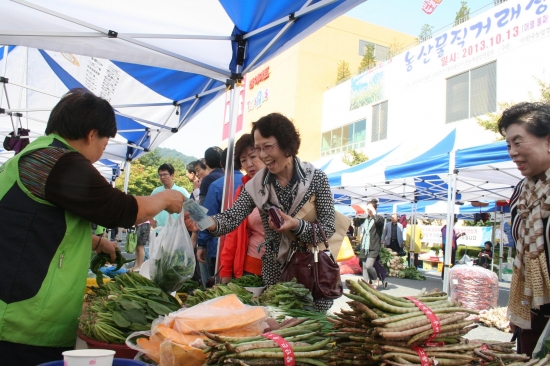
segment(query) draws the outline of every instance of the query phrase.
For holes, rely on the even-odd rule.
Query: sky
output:
[[[428,15],[422,11],[423,0],[368,0],[345,15],[415,36],[418,36],[423,25],[428,24],[433,26],[433,33],[452,24],[461,5],[461,0],[443,0],[432,14]],[[212,103],[179,132],[165,141],[159,146],[174,149],[188,155],[199,158],[204,156],[204,151],[210,147],[221,143],[221,132],[224,109],[224,98],[220,97]],[[470,15],[475,16],[476,11],[484,12],[493,6],[493,0],[467,0],[467,5],[470,9]]]

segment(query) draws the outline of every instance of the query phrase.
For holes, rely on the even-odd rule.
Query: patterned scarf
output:
[[[266,215],[267,211],[271,205],[276,206],[285,211],[283,207],[278,200],[274,185],[267,182],[265,178],[267,173],[267,168],[262,168],[245,186],[245,190],[247,191],[262,214]],[[289,210],[286,213],[291,216],[295,217],[298,212],[298,208],[307,201],[303,200],[313,180],[313,176],[316,169],[310,162],[301,162],[298,157],[294,157],[295,171],[299,167],[304,174],[301,180],[295,183],[297,186],[297,192]],[[277,256],[277,260],[283,265],[286,261],[293,241],[288,235],[280,235],[281,239]]]
[[[368,254],[370,246],[370,231],[375,221],[374,217],[372,218],[367,218],[367,219],[362,226],[363,230],[363,235],[361,243],[361,255],[366,257]]]
[[[548,269],[548,265],[545,254],[545,231],[543,219],[550,217],[550,181],[541,179],[536,182],[528,177],[524,182],[517,205],[520,218],[518,237],[516,244],[517,254],[514,260],[514,272],[510,289],[510,298],[508,306],[508,315],[511,322],[523,329],[531,329],[531,308],[539,309],[540,305],[550,303],[550,283]],[[546,176],[550,177],[550,169],[546,171]]]

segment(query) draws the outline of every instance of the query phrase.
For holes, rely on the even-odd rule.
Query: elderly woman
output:
[[[525,177],[516,187],[510,201],[512,213],[512,232],[516,245],[517,254],[515,258],[508,308],[508,314],[512,327],[519,336],[518,353],[525,353],[531,355],[538,339],[542,332],[550,315],[550,297],[549,258],[547,238],[550,232],[549,220],[550,212],[550,153],[550,105],[541,103],[519,103],[505,110],[498,123],[499,132],[505,136],[510,156],[520,172]]]
[[[51,112],[44,136],[38,138],[0,168],[0,264],[0,351],[3,365],[34,365],[62,359],[62,352],[74,348],[91,253],[108,253],[114,262],[116,243],[91,234],[90,221],[105,227],[129,227],[151,219],[160,211],[180,212],[185,198],[179,191],[167,190],[151,197],[133,197],[113,188],[92,165],[101,157],[110,137],[114,137],[117,131],[114,111],[108,102],[84,90],[73,90],[63,97]]]
[[[233,230],[258,207],[265,232],[265,253],[262,257],[262,273],[265,284],[269,286],[278,282],[281,275],[281,269],[293,247],[298,246],[297,242],[284,232],[289,232],[302,243],[313,243],[313,234],[311,226],[306,221],[294,217],[302,207],[314,196],[317,219],[325,231],[327,237],[331,237],[335,230],[335,214],[333,198],[326,175],[310,163],[302,162],[297,156],[300,145],[300,137],[293,124],[289,119],[278,113],[272,113],[253,123],[252,133],[255,149],[266,167],[258,172],[245,186],[232,208],[220,214],[212,216],[215,223],[208,229],[216,236],[227,234]],[[272,206],[276,206],[284,224],[278,227],[270,220],[267,211]],[[316,301],[317,309],[323,311],[329,310],[333,300],[322,299]],[[321,235],[316,227],[316,236],[320,242]]]
[[[239,278],[246,274],[251,274],[261,276],[262,272],[262,263],[261,258],[265,252],[265,248],[259,245],[265,241],[265,235],[261,217],[258,208],[254,208],[252,212],[238,227],[238,228],[227,235],[224,244],[220,257],[220,269],[219,274],[223,283],[227,283],[233,278]],[[254,137],[250,134],[243,134],[235,145],[234,163],[235,169],[243,170],[247,173],[242,179],[243,184],[237,188],[236,199],[237,199],[245,184],[251,180],[261,169],[265,168],[265,164],[260,160],[259,154],[254,147]]]

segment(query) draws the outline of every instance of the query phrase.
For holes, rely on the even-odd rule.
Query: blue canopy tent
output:
[[[119,140],[113,142],[118,157],[128,161],[155,147],[186,124],[212,99],[225,92],[226,88],[231,90],[230,131],[228,156],[232,156],[234,143],[236,90],[243,75],[292,46],[330,21],[345,13],[365,0],[283,0],[277,1],[187,0],[167,0],[159,3],[142,0],[118,0],[115,7],[111,0],[50,0],[44,7],[25,0],[0,0],[0,5],[6,17],[0,24],[0,44],[24,46],[42,50],[43,57],[50,56],[60,67],[64,57],[70,63],[60,69],[72,68],[70,74],[83,85],[99,95],[107,93],[121,120]],[[29,86],[24,78],[20,84],[3,80],[4,86],[24,88],[29,94],[42,93],[53,98],[48,105],[38,105],[46,113],[71,84],[65,80],[63,86],[55,85],[56,93],[44,91],[45,85]],[[38,117],[28,116],[38,106],[25,103],[11,103],[19,108],[10,107],[4,99],[4,88],[0,88],[0,107],[4,114],[21,113],[26,121],[32,118],[45,120],[47,116]],[[91,80],[73,74],[83,59]],[[11,78],[6,72],[8,63],[5,56],[0,69],[0,76]],[[132,93],[139,83],[149,89],[147,93]],[[116,82],[121,75],[128,78],[123,89]],[[139,113],[147,108],[156,110],[145,117]],[[232,158],[227,160],[227,168],[230,173],[233,169]],[[227,174],[226,186],[232,186],[232,174]],[[223,201],[232,202],[231,196]],[[232,190],[227,190],[226,194],[232,195]]]
[[[454,146],[456,133],[454,129],[433,145],[421,145],[415,142],[404,142],[380,155],[361,164],[327,175],[334,195],[341,201],[347,200],[351,203],[365,202],[374,198],[378,200],[380,204],[384,203],[413,202],[423,200],[446,200],[447,190],[447,183],[438,175],[447,175],[449,168],[449,154]],[[405,160],[411,155],[416,157],[411,160]]]

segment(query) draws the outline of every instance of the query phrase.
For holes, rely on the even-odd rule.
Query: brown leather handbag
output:
[[[336,299],[342,296],[343,290],[340,274],[340,268],[330,251],[328,241],[321,225],[316,221],[310,223],[313,234],[313,239],[312,248],[304,252],[297,251],[295,247],[289,257],[282,270],[281,281],[286,282],[291,281],[294,277],[300,283],[310,290],[315,300],[324,299]],[[325,246],[325,250],[319,250],[315,226],[317,226],[322,237],[323,242]]]

